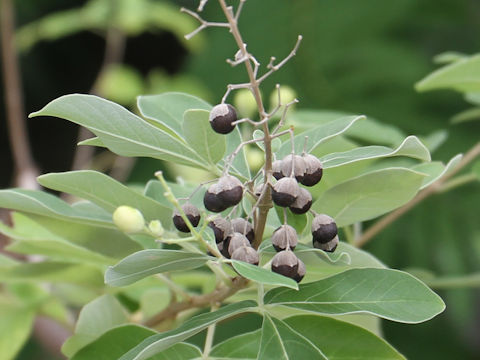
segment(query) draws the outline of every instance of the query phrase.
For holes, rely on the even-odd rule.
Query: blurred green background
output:
[[[433,155],[435,159],[446,161],[457,153],[465,151],[479,139],[480,122],[450,125],[449,118],[468,107],[461,95],[450,91],[417,94],[412,85],[436,68],[432,61],[434,55],[449,50],[470,54],[480,51],[480,1],[476,0],[255,0],[248,0],[239,23],[249,49],[263,65],[273,56],[280,59],[291,50],[299,33],[305,37],[296,57],[265,84],[263,91],[267,98],[277,82],[294,88],[300,100],[299,108],[331,109],[363,114],[397,126],[409,134],[426,135],[438,129],[448,129],[449,138]],[[119,14],[101,14],[101,1],[61,0],[15,0],[22,75],[27,113],[37,110],[54,98],[67,93],[90,91],[101,67],[105,44],[105,27],[99,26],[105,19],[121,29],[125,47],[120,60],[122,65],[111,69],[100,85],[102,94],[131,107],[136,94],[176,90],[190,92],[212,102],[219,102],[227,84],[246,81],[243,69],[230,67],[224,60],[234,56],[235,44],[224,29],[208,29],[188,45],[181,37],[182,30],[192,31],[196,23],[182,14],[177,18],[147,11],[152,4],[194,8],[198,1],[116,0],[123,12]],[[480,271],[480,195],[477,185],[470,185],[427,200],[374,239],[366,248],[392,268],[423,268],[440,275],[461,275]],[[387,339],[410,359],[480,359],[480,292],[477,288],[438,289],[447,304],[447,310],[434,320],[418,325],[406,325],[384,322],[384,332]],[[28,124],[35,158],[43,173],[69,170],[75,148],[77,129],[73,124],[53,119],[29,120]],[[0,188],[11,186],[12,164],[6,130],[4,106],[1,102],[0,155],[1,159]],[[53,21],[42,28],[39,22],[60,11],[82,8],[90,9],[77,22]],[[138,182],[147,180],[159,165],[142,159],[135,166],[129,180]],[[18,359],[41,359],[40,348],[32,341]],[[204,18],[213,20],[221,18],[216,4],[211,0],[204,13]]]

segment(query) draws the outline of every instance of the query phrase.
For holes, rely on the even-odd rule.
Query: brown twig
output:
[[[355,241],[355,246],[362,247],[388,226],[419,203],[430,196],[439,193],[443,191],[443,185],[467,165],[480,155],[480,143],[477,143],[468,151],[457,166],[453,170],[418,193],[411,201],[387,215],[383,217],[373,225],[365,231],[359,239]]]
[[[180,313],[186,310],[196,308],[200,308],[220,303],[237,292],[248,284],[248,280],[242,277],[234,277],[230,286],[222,286],[207,294],[199,295],[190,297],[188,300],[180,302],[173,302],[165,309],[153,317],[145,321],[144,326],[153,327],[168,319],[173,319]]]
[[[38,175],[38,170],[32,156],[27,129],[26,130],[24,104],[21,81],[21,77],[18,62],[18,56],[14,42],[14,8],[11,0],[1,0],[1,40],[5,98],[10,144],[13,156],[15,171],[15,177],[14,182],[16,186],[33,189],[39,188],[36,178]]]

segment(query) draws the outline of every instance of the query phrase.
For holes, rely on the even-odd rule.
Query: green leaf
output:
[[[440,162],[433,162],[415,165],[411,169],[428,175],[423,179],[422,185],[419,189],[424,189],[442,177],[456,167],[461,160],[463,156],[462,154],[459,154],[454,157],[445,165]]]
[[[157,126],[160,125],[161,129],[166,129],[180,139],[184,139],[183,132],[183,127],[184,115],[187,110],[196,109],[211,110],[211,105],[199,98],[188,94],[176,92],[168,92],[163,94],[155,95],[139,96],[137,99],[137,105],[140,111],[141,115]]]
[[[320,159],[322,162],[325,169],[341,166],[355,162],[370,159],[376,159],[397,156],[404,156],[426,161],[431,161],[430,153],[423,143],[415,136],[409,136],[395,149],[382,146],[373,146],[359,147],[345,152],[329,154]]]
[[[89,146],[106,147],[101,140],[97,137],[93,137],[93,138],[88,139],[78,142],[77,145],[85,145]]]
[[[422,143],[426,146],[430,153],[432,153],[438,149],[442,144],[444,144],[448,137],[448,132],[445,130],[442,129],[434,131],[433,132],[425,136],[421,137],[421,139]]]
[[[117,359],[134,346],[145,339],[155,334],[153,330],[136,325],[124,325],[112,329],[105,333],[96,340],[77,352],[71,360],[108,360]],[[200,350],[196,347],[190,344],[183,343],[179,343],[148,360],[185,360],[199,358],[201,354]]]
[[[110,228],[117,228],[112,222],[111,216],[105,215],[101,216],[97,213],[93,214],[89,212],[77,209],[53,195],[40,191],[21,189],[8,189],[4,190],[0,190],[0,208],[4,208],[64,220],[76,223],[93,225]]]
[[[301,153],[303,149],[305,136],[308,136],[308,143],[306,147],[306,152],[310,153],[316,149],[320,145],[324,142],[334,137],[344,133],[357,121],[365,119],[365,116],[348,116],[325,123],[295,136],[294,140],[296,153]],[[291,151],[291,140],[287,140],[282,145],[276,157],[282,157],[289,154]]]
[[[290,288],[294,289],[298,289],[298,285],[297,282],[289,278],[275,273],[271,271],[258,266],[252,265],[243,261],[231,260],[232,265],[236,272],[237,272],[242,276],[246,278],[262,284],[277,286],[281,286]]]
[[[299,334],[313,343],[324,353],[327,359],[332,360],[357,359],[406,359],[384,340],[372,333],[360,327],[328,317],[308,315],[301,315],[288,318],[284,322]]]
[[[110,329],[117,326],[127,323],[128,319],[123,308],[116,298],[108,294],[100,297],[94,300],[83,307],[79,315],[76,325],[74,335],[69,338],[62,346],[62,352],[70,358],[79,350],[95,340]]]
[[[468,55],[461,53],[453,51],[447,51],[434,56],[433,61],[438,64],[447,64],[455,62],[466,58]]]
[[[257,359],[257,356],[260,345],[261,335],[261,329],[256,331],[247,333],[236,336],[222,342],[213,347],[210,353],[211,357],[225,359],[232,359],[253,360]]]
[[[30,332],[32,328],[35,315],[34,309],[12,304],[0,304],[0,352],[2,360],[12,360],[17,358],[16,356],[28,339]]]
[[[197,154],[210,164],[214,165],[222,159],[225,153],[226,147],[226,143],[225,136],[217,133],[211,128],[209,120],[209,112],[205,110],[187,110],[184,115],[183,126],[183,132],[185,139]]]
[[[312,209],[319,213],[324,213],[334,218],[338,226],[340,227],[359,222],[372,219],[390,211],[406,203],[413,198],[421,186],[425,175],[405,168],[387,168],[367,173],[346,181],[326,190],[312,205]]]
[[[259,360],[276,359],[286,360],[302,358],[307,359],[327,359],[323,352],[312,342],[307,338],[299,333],[283,321],[273,318],[265,314],[262,327],[259,352],[257,357]]]
[[[105,283],[111,286],[123,286],[131,284],[150,275],[170,271],[188,270],[197,268],[205,264],[211,258],[206,255],[176,250],[154,249],[150,249],[137,252],[125,258],[115,265],[108,268],[105,274]]]
[[[301,285],[299,292],[288,289],[273,289],[265,294],[265,304],[286,306],[324,314],[342,314],[363,313],[370,314],[394,321],[408,323],[417,323],[429,320],[443,311],[445,306],[441,298],[420,281],[407,273],[395,270],[366,268],[362,269],[352,269],[322,280]]]
[[[213,324],[239,314],[246,312],[251,312],[256,305],[255,301],[247,300],[224,306],[216,311],[202,314],[192,317],[176,329],[164,332],[150,337],[146,339],[133,348],[127,353],[118,359],[121,360],[141,360],[148,359],[152,356],[159,353],[173,345],[190,337],[205,329],[209,326]]]
[[[451,123],[453,124],[457,124],[470,121],[480,120],[480,107],[473,107],[475,108],[470,108],[461,112],[457,114],[451,118]]]
[[[208,169],[202,160],[186,143],[154,126],[148,123],[119,105],[104,99],[91,95],[74,94],[63,96],[52,101],[41,110],[29,115],[29,117],[44,116],[53,116],[65,119],[83,126],[91,131],[113,152],[123,156],[138,157],[149,157],[174,162],[185,165]]]
[[[44,175],[38,177],[38,181],[42,186],[59,191],[66,192],[71,194],[91,201],[109,212],[113,213],[118,206],[127,205],[140,210],[147,221],[158,219],[165,223],[170,223],[172,210],[162,204],[131,189],[110,177],[102,173],[89,170],[83,170],[81,171],[73,171],[61,173],[52,173]]]
[[[282,144],[282,143],[279,137],[272,139],[271,143],[271,147],[273,153],[277,152],[280,148]],[[256,140],[259,140],[263,138],[265,134],[260,130],[258,129],[253,132],[253,134],[252,138]],[[262,151],[265,151],[263,141],[259,141],[255,143]]]
[[[437,89],[448,88],[463,92],[476,92],[480,91],[480,55],[474,55],[454,62],[435,71],[423,79],[415,85],[416,91],[427,91]]]

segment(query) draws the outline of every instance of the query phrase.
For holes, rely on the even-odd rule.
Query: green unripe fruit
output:
[[[294,89],[288,86],[281,86],[280,89],[280,97],[282,105],[289,103],[294,100],[297,96],[297,95]],[[273,109],[278,106],[278,90],[274,89],[271,94],[270,97],[270,108]]]
[[[154,220],[150,222],[148,226],[149,230],[153,235],[157,237],[161,237],[163,235],[164,231],[164,229],[160,221],[158,220]]]
[[[118,207],[114,212],[112,217],[115,224],[119,229],[126,233],[136,233],[140,232],[144,229],[145,223],[144,217],[141,212],[137,209],[127,206],[123,205]]]
[[[253,95],[251,91],[247,89],[241,89],[236,91],[233,99],[233,103],[238,112],[242,118],[252,118],[257,110],[257,104]]]

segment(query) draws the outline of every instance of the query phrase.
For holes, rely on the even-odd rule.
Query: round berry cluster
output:
[[[299,185],[310,187],[316,185],[321,180],[323,173],[322,165],[319,159],[312,155],[305,152],[301,155],[292,154],[273,162],[272,167],[273,177],[277,180],[271,189],[271,199],[275,205],[288,209],[295,214],[304,214],[309,211],[312,204],[312,196],[308,190]],[[259,256],[257,251],[253,246],[255,238],[255,230],[253,224],[247,220],[251,217],[230,219],[230,215],[224,218],[220,216],[215,217],[208,225],[213,231],[216,243],[220,252],[224,257],[242,261],[255,265],[259,264]],[[306,270],[305,265],[293,252],[298,242],[298,236],[296,230],[291,226],[287,224],[285,215],[285,223],[276,229],[271,238],[272,244],[277,253],[270,262],[272,271],[291,278],[299,282],[304,278]],[[203,203],[207,210],[215,213],[219,213],[240,203],[244,193],[244,186],[240,180],[230,174],[224,174],[217,182],[209,186],[204,195]],[[312,211],[314,215],[311,229],[314,247],[329,252],[333,252],[338,244],[337,226],[332,218],[324,214],[317,214]],[[238,118],[234,107],[228,104],[219,104],[210,111],[210,124],[214,131],[223,134],[227,134],[234,130]],[[200,219],[200,212],[195,206],[188,202],[182,206],[183,212],[194,227],[198,226]],[[173,217],[174,226],[181,232],[189,232],[189,228],[178,211],[175,211]],[[257,202],[266,193],[262,182],[254,191]]]

